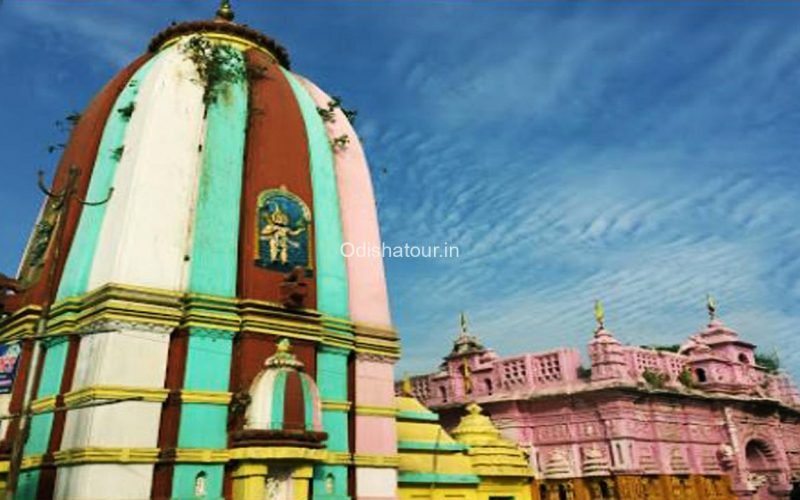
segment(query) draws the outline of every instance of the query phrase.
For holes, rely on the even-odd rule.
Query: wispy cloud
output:
[[[800,39],[795,24],[800,7],[789,4],[739,4],[722,9],[713,4],[477,3],[239,2],[238,18],[278,38],[290,49],[296,68],[359,111],[358,127],[373,169],[384,239],[391,244],[455,244],[461,249],[459,259],[428,261],[389,260],[387,264],[392,304],[405,352],[399,370],[433,369],[456,333],[458,310],[467,310],[484,341],[505,354],[564,345],[583,347],[592,329],[591,303],[596,297],[606,300],[610,325],[623,340],[637,344],[678,342],[704,324],[703,297],[709,291],[718,295],[724,320],[767,350],[788,344],[800,319],[800,195],[798,129],[800,125]],[[13,57],[21,45],[42,62],[25,66],[20,77],[41,82],[52,107],[100,86],[110,73],[143,50],[150,36],[170,20],[208,17],[210,7],[199,2],[111,3],[17,2],[3,7],[17,23],[0,30],[0,53]],[[102,66],[80,82],[51,85],[55,72]],[[1,146],[19,164],[30,163],[12,133]],[[6,99],[0,106],[24,117],[43,112]],[[783,360],[800,379],[800,357],[787,352]],[[35,34],[39,48],[20,42],[26,35],[18,25]],[[28,136],[42,124],[29,122]]]

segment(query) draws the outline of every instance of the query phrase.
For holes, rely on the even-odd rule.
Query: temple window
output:
[[[739,362],[747,364],[751,363],[748,357],[745,353],[740,353],[738,357],[739,361]]]
[[[487,394],[491,395],[493,392],[493,385],[491,379],[485,379],[484,384],[485,382],[485,389]]]
[[[701,368],[695,369],[695,373],[698,381],[702,383],[707,381],[707,378],[705,370]]]
[[[447,402],[447,391],[445,387],[439,387],[440,397],[443,400],[441,401]]]
[[[205,471],[201,471],[196,474],[194,485],[194,498],[206,498],[207,492],[206,479],[206,475]]]

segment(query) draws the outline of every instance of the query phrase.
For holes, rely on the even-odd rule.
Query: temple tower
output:
[[[78,119],[59,164],[16,280],[2,286],[0,342],[19,346],[20,359],[7,412],[31,412],[31,418],[17,418],[6,427],[2,448],[18,498],[63,498],[230,497],[280,484],[285,499],[306,490],[315,498],[395,498],[397,481],[393,367],[400,350],[390,317],[382,258],[342,254],[342,244],[381,246],[369,166],[345,108],[310,81],[291,70],[288,52],[274,39],[235,21],[230,5],[224,0],[214,19],[174,24],[156,35],[145,52],[108,82]],[[281,339],[291,339],[292,366],[279,364]],[[273,432],[250,440],[248,431]]]
[[[593,339],[589,343],[588,347],[591,364],[591,381],[599,381],[620,380],[627,377],[627,367],[622,344],[614,337],[613,333],[605,328],[605,313],[601,301],[595,301],[595,317],[597,324]]]

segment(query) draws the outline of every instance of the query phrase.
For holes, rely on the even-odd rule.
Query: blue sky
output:
[[[592,334],[592,300],[605,300],[608,326],[626,343],[678,343],[705,323],[704,296],[709,291],[717,295],[723,320],[768,353],[776,348],[793,376],[800,377],[800,352],[794,343],[800,334],[800,40],[798,3],[557,3],[421,1],[375,2],[256,2],[234,1],[238,19],[277,38],[290,50],[294,68],[359,111],[357,126],[375,173],[383,237],[388,244],[451,244],[460,247],[459,259],[386,261],[392,307],[405,352],[398,370],[416,372],[435,368],[457,331],[459,310],[467,310],[475,333],[502,354],[572,345],[583,348]],[[83,106],[116,71],[144,50],[150,37],[171,21],[210,17],[216,6],[212,1],[25,2],[8,0],[0,8],[0,112],[2,116],[0,206],[0,273],[13,274],[41,199],[34,185],[38,167],[51,171],[57,158],[44,150],[61,138],[52,122]]]

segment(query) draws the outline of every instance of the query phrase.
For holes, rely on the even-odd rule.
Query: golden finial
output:
[[[278,342],[275,354],[267,359],[265,362],[265,366],[270,367],[290,367],[298,369],[303,369],[303,363],[298,360],[292,352],[290,340],[285,338]]]
[[[221,0],[220,5],[216,13],[216,17],[223,20],[228,21],[232,21],[234,18],[234,13],[232,9],[230,4],[230,0]]]
[[[401,392],[402,396],[409,397],[413,397],[413,387],[410,376],[406,372],[403,379]]]
[[[707,301],[706,305],[708,312],[710,321],[714,321],[716,319],[717,303],[715,299],[711,294],[707,294]]]
[[[479,415],[482,413],[482,409],[477,403],[473,402],[472,402],[466,406],[466,409],[470,415]]]
[[[462,334],[466,334],[468,329],[468,323],[466,315],[463,311],[460,314],[460,326],[461,332]]]
[[[605,314],[603,306],[601,300],[596,300],[594,307],[594,313],[596,321],[598,325],[598,330],[603,329],[604,327]]]

